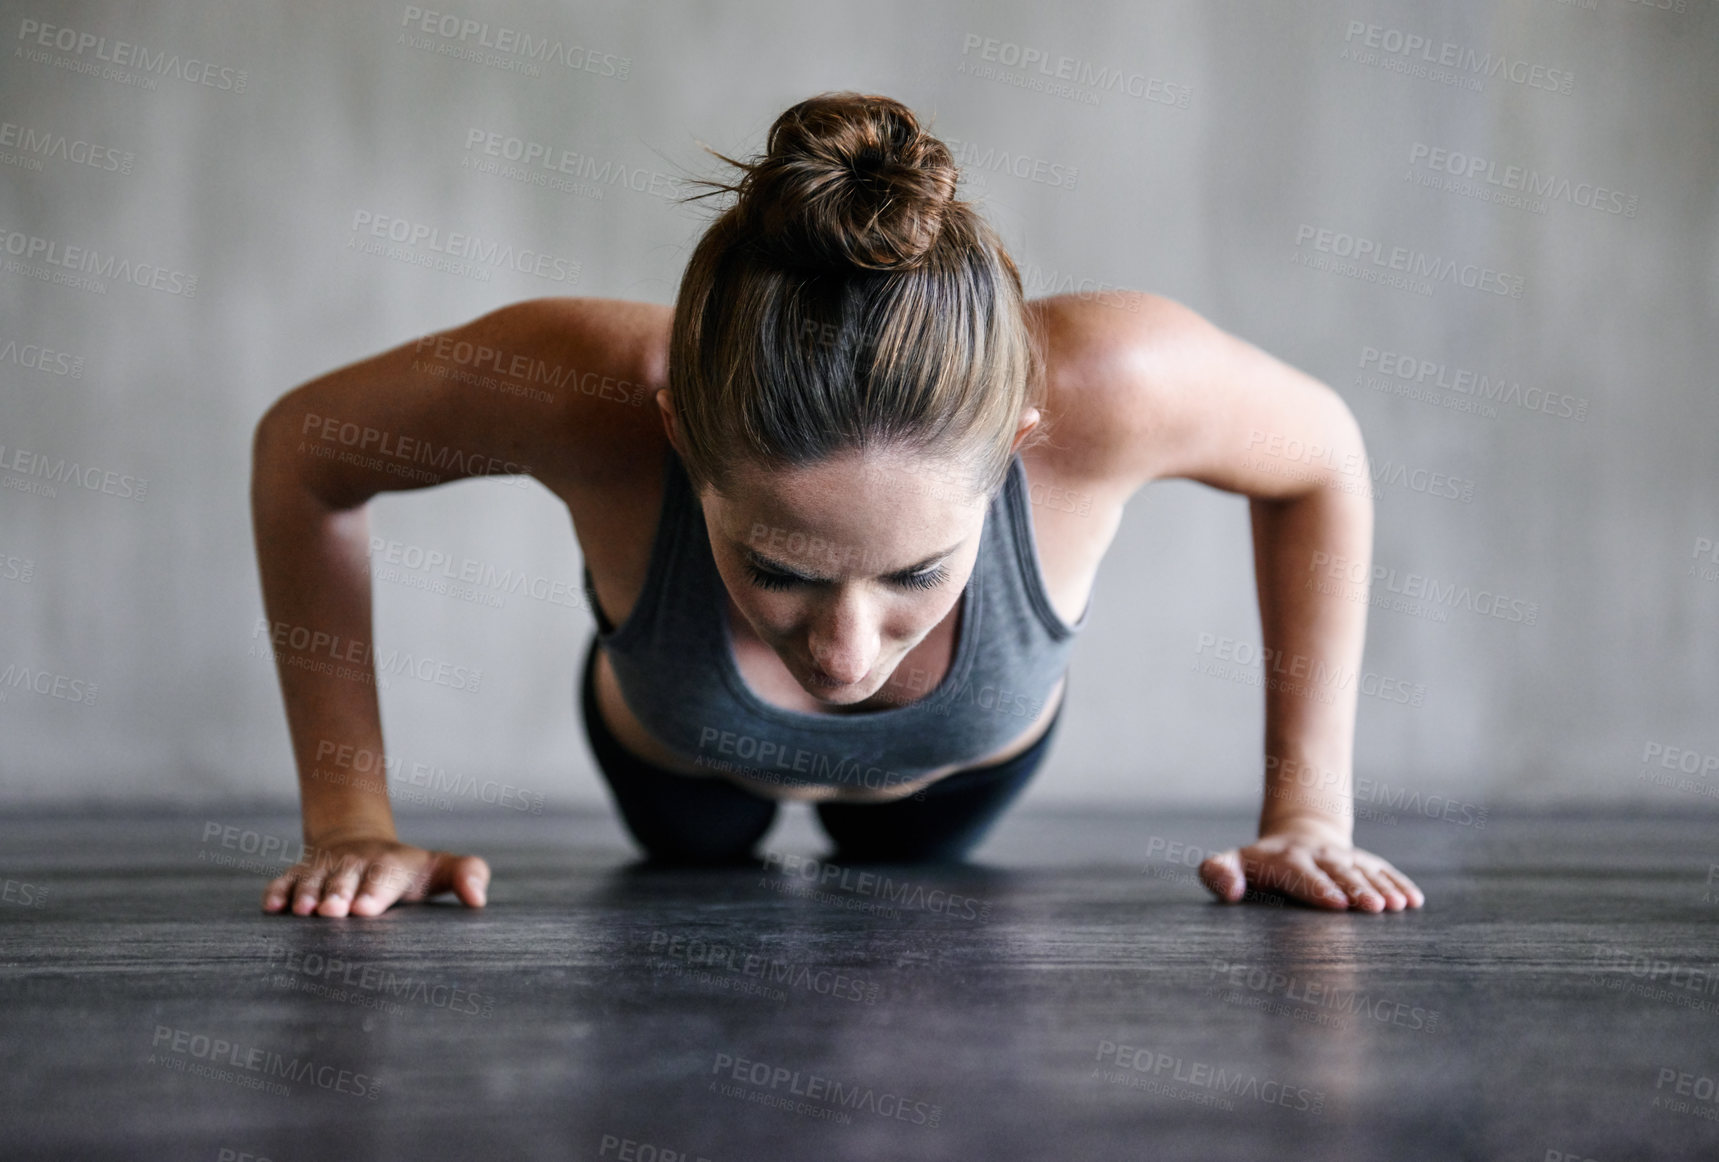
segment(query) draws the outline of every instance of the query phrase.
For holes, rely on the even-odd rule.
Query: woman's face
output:
[[[723,495],[707,489],[701,498],[715,563],[734,601],[759,638],[771,646],[805,691],[826,702],[839,705],[860,703],[878,692],[906,654],[951,612],[973,570],[988,501],[950,461],[889,453],[849,453],[806,467],[779,470],[748,463],[732,468]]]

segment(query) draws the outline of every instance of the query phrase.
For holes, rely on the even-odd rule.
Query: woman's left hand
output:
[[[1202,862],[1198,871],[1203,884],[1225,903],[1240,902],[1249,890],[1283,896],[1318,907],[1335,910],[1392,911],[1422,907],[1426,897],[1412,881],[1383,858],[1345,842],[1335,831],[1308,824],[1291,824],[1263,835],[1252,844],[1212,855]]]

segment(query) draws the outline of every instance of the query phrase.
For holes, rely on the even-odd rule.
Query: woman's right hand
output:
[[[432,851],[388,839],[372,838],[339,840],[316,848],[307,845],[305,857],[267,885],[262,902],[264,912],[279,913],[289,909],[293,914],[331,917],[379,915],[398,901],[420,901],[452,890],[467,907],[484,907],[490,874],[488,864],[479,857]]]

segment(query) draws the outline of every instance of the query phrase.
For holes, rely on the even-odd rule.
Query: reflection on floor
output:
[[[1360,824],[1357,839],[1413,875],[1430,897],[1421,913],[1331,915],[1291,906],[1216,906],[1192,878],[1200,854],[1245,835],[1244,818],[1013,813],[967,866],[864,868],[822,864],[810,814],[796,807],[766,840],[753,870],[681,871],[640,868],[608,815],[405,817],[406,838],[486,856],[496,871],[487,910],[437,904],[398,908],[380,919],[331,921],[263,916],[260,887],[298,836],[289,816],[0,820],[0,1045],[8,1091],[5,1157],[250,1159],[614,1159],[649,1162],[803,1159],[1591,1159],[1719,1157],[1719,836],[1710,817],[1422,819],[1412,813]]]

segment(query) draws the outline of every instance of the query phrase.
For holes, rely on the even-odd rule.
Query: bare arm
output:
[[[1082,379],[1093,398],[1077,420],[1079,445],[1090,449],[1095,486],[1129,494],[1151,480],[1175,477],[1192,479],[1249,497],[1266,676],[1264,796],[1257,843],[1213,858],[1201,870],[1209,887],[1227,901],[1241,898],[1249,882],[1325,906],[1397,909],[1422,903],[1420,890],[1382,859],[1353,848],[1352,771],[1354,728],[1367,610],[1365,585],[1331,596],[1310,583],[1315,559],[1370,561],[1373,515],[1365,448],[1358,425],[1336,391],[1166,299],[1142,295],[1133,311],[1084,311],[1081,326],[1096,329],[1085,348],[1097,353]]]
[[[580,453],[619,421],[620,392],[583,394],[567,371],[627,369],[642,377],[641,353],[652,308],[590,300],[535,300],[500,309],[440,337],[416,340],[314,379],[281,397],[263,416],[254,432],[251,504],[266,617],[266,635],[274,650],[299,778],[305,841],[317,856],[270,885],[264,908],[280,911],[292,895],[294,912],[333,915],[380,912],[393,902],[455,889],[467,904],[481,905],[489,874],[483,861],[399,845],[388,799],[373,652],[367,501],[379,492],[422,488],[477,475],[530,473],[564,496],[578,492],[585,472],[602,458]],[[561,368],[533,380],[534,396],[503,394],[479,385],[470,369]],[[378,757],[365,771],[342,766],[336,779],[326,757],[346,747]]]

